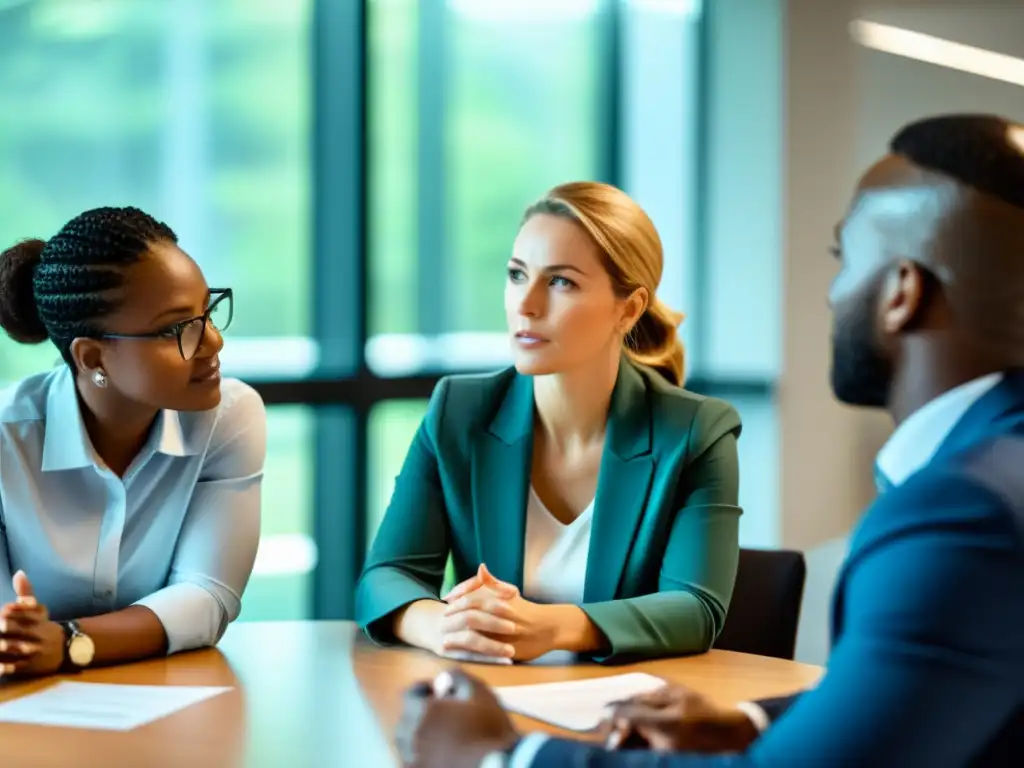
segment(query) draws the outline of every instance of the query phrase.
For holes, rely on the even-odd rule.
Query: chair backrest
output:
[[[803,554],[797,551],[741,549],[737,576],[725,625],[714,646],[718,649],[736,651],[793,660],[802,599],[806,577],[806,564]]]

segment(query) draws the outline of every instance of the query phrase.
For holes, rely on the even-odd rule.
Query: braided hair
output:
[[[177,244],[177,236],[168,226],[135,207],[103,207],[87,211],[75,217],[48,241],[29,239],[16,244],[0,254],[0,326],[18,343],[37,344],[50,339],[70,366],[75,368],[70,347],[75,338],[96,336],[100,331],[95,322],[118,308],[119,302],[112,293],[124,285],[125,268],[138,261],[150,246],[162,242]]]

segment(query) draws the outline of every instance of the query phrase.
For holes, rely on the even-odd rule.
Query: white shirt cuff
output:
[[[758,732],[762,733],[768,729],[770,725],[770,720],[766,712],[759,706],[752,702],[741,702],[735,706],[748,717],[754,725]]]
[[[213,594],[197,584],[183,582],[167,586],[135,602],[151,610],[163,624],[167,637],[167,655],[186,650],[214,645],[220,638],[227,624],[227,615],[217,598]]]

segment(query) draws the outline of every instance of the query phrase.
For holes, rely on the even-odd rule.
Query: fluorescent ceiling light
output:
[[[856,42],[869,48],[960,71],[1009,83],[1024,86],[1024,59],[1019,58],[921,33],[889,25],[860,20],[851,23],[851,35]]]

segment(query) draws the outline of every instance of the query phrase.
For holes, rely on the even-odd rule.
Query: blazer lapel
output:
[[[654,468],[652,454],[652,424],[645,383],[639,371],[623,357],[610,407],[605,447],[600,468],[593,517],[583,602],[601,602],[615,599],[633,541],[645,511]]]
[[[477,538],[477,550],[479,558],[497,578],[523,589],[523,558],[525,538],[525,522],[533,444],[533,386],[531,378],[515,375],[496,414],[472,452],[472,500]]]
[[[944,440],[936,453],[936,458],[952,454],[964,449],[992,434],[994,425],[1013,413],[1018,417],[1024,415],[1024,370],[1013,370],[1007,372],[999,383],[984,395],[967,410]]]

